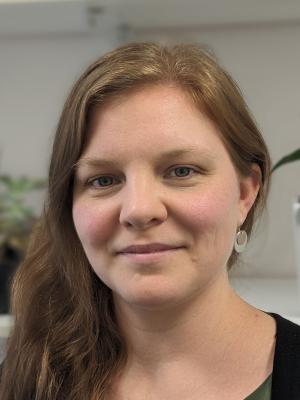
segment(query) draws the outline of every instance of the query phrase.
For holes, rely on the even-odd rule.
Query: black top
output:
[[[300,326],[290,321],[275,313],[267,313],[275,318],[277,327],[275,350],[272,378],[272,400],[300,400]]]
[[[272,395],[271,400],[300,400],[300,326],[284,318],[280,315],[275,313],[267,313],[275,318],[277,327],[274,360],[272,376]],[[0,367],[0,376],[1,378],[2,365]]]

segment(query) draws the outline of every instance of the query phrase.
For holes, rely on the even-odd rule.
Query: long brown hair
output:
[[[32,235],[26,258],[15,274],[11,289],[11,313],[15,319],[15,324],[7,343],[6,356],[1,382],[0,393],[1,400],[61,400],[104,399],[111,382],[124,365],[127,355],[125,345],[119,332],[114,313],[111,291],[96,275],[88,262],[74,228],[72,217],[72,200],[74,167],[86,145],[89,117],[94,106],[100,107],[110,99],[146,84],[176,84],[189,93],[197,106],[208,115],[217,126],[237,172],[244,176],[250,175],[252,163],[259,164],[261,171],[261,184],[257,198],[242,227],[250,236],[255,218],[264,207],[269,185],[270,158],[264,141],[251,116],[236,84],[208,50],[198,45],[163,46],[153,43],[133,43],[121,47],[103,56],[89,67],[76,82],[65,103],[58,125],[50,163],[48,192],[43,214]],[[235,262],[237,255],[234,251],[228,261],[228,271]]]

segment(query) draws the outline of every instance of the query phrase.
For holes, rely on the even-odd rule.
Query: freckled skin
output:
[[[77,233],[92,267],[101,280],[112,289],[114,297],[130,306],[151,308],[156,307],[170,307],[201,295],[209,283],[223,274],[233,247],[235,232],[245,219],[254,201],[258,189],[251,180],[240,181],[217,130],[208,118],[195,108],[186,94],[179,88],[167,86],[151,86],[132,93],[117,102],[111,102],[99,111],[95,111],[92,117],[90,139],[81,158],[107,158],[120,161],[123,169],[101,168],[91,171],[81,166],[76,174],[73,205],[73,217]],[[142,243],[157,242],[181,244],[186,247],[162,262],[148,265],[133,264],[125,257],[116,255],[115,251],[137,242]],[[159,166],[154,165],[153,158],[160,152],[191,146],[207,151],[213,159],[185,155]],[[112,183],[110,188],[88,187],[83,185],[83,181],[98,175],[118,176],[118,184]],[[202,167],[207,168],[208,174],[199,173],[179,179],[174,173],[167,175],[167,171],[174,165],[198,169]],[[242,182],[247,190],[241,195]]]

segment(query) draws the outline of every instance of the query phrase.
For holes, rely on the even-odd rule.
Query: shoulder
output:
[[[280,347],[284,347],[287,350],[292,346],[293,349],[300,346],[300,326],[276,313],[267,313],[270,315],[276,320],[276,339]]]
[[[289,360],[299,366],[299,373],[300,371],[300,326],[276,313],[269,313],[276,321],[276,339],[275,356],[274,363],[283,361],[281,360],[289,361]]]

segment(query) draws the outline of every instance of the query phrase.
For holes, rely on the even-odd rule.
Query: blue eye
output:
[[[112,185],[110,185],[115,178],[112,176],[107,175],[103,175],[95,178],[90,179],[87,183],[88,186],[91,186],[95,188],[108,188]],[[173,168],[172,169],[171,171],[179,171],[179,177],[177,173],[175,177],[176,178],[185,178],[190,176],[189,172],[193,170],[193,173],[199,174],[199,172],[193,168],[185,166],[181,166]]]
[[[184,166],[179,166],[181,167],[177,167],[173,169],[173,171],[180,170],[182,171],[187,170],[194,170],[192,171],[197,172],[192,168]],[[186,175],[184,176],[181,175],[181,176],[178,177],[185,177]]]
[[[105,187],[109,186],[109,183],[106,182],[113,179],[112,178],[111,176],[101,176],[90,180],[88,183],[89,184],[94,187]],[[102,181],[102,185],[101,183]]]

